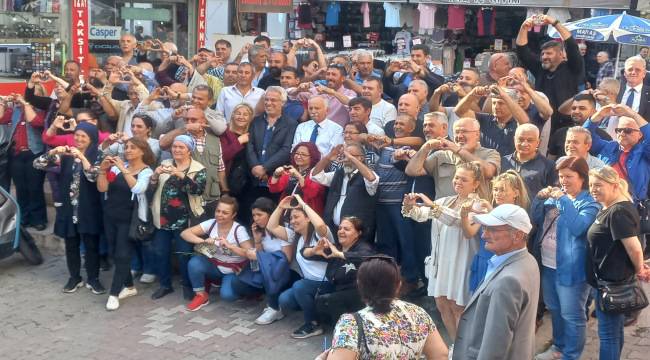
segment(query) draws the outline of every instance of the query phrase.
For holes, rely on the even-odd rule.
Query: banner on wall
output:
[[[87,73],[88,67],[88,51],[89,27],[88,20],[89,22],[88,9],[88,0],[73,0],[71,8],[72,12],[72,51],[73,59],[81,65],[82,73]]]
[[[205,47],[206,39],[206,0],[199,0],[198,3],[198,22],[197,20],[198,28],[197,45],[197,49]]]
[[[293,0],[238,0],[238,12],[265,13],[291,13],[293,10]]]

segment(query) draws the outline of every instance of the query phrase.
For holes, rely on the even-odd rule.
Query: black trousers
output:
[[[133,279],[131,273],[131,261],[135,250],[133,241],[128,236],[130,221],[117,221],[105,215],[104,222],[105,236],[111,250],[115,268],[109,294],[115,296],[117,296],[123,287],[133,287]]]
[[[81,264],[80,245],[83,240],[85,250],[85,267],[87,275],[87,280],[97,280],[99,273],[99,256],[98,251],[99,239],[99,235],[83,234],[77,234],[77,235],[65,238],[65,243],[66,261],[70,277],[76,279],[81,279],[80,270]]]
[[[334,325],[342,314],[358,311],[365,307],[356,288],[355,288],[323,294],[319,294],[315,297],[317,317],[321,323]]]
[[[47,223],[47,216],[45,199],[43,185],[44,187],[45,172],[37,170],[33,167],[33,160],[37,158],[41,154],[35,154],[30,151],[23,151],[18,154],[12,154],[10,162],[10,172],[16,191],[17,201],[21,209],[22,223],[26,225],[38,225]]]

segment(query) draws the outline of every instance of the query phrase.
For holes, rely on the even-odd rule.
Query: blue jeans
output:
[[[382,253],[393,257],[399,263],[402,276],[410,283],[415,283],[418,279],[418,268],[416,252],[416,241],[414,241],[414,233],[413,224],[403,217],[401,213],[401,203],[399,204],[383,204],[377,205],[376,217],[377,229],[377,250]],[[430,243],[430,232],[427,236]]]
[[[131,269],[137,272],[141,272],[144,274],[155,274],[155,253],[154,255],[152,240],[150,241],[138,241],[134,242],[134,254],[131,263]]]
[[[188,276],[188,270],[187,265],[190,257],[193,251],[193,245],[183,240],[180,236],[181,230],[167,230],[157,229],[154,235],[153,246],[156,268],[156,273],[159,277],[161,287],[168,288],[172,288],[171,260],[172,246],[178,259],[181,276],[181,280],[183,286],[190,286],[190,282]]]
[[[195,292],[200,292],[205,290],[205,280],[216,280],[221,279],[220,296],[223,301],[236,301],[239,297],[233,290],[232,282],[236,278],[236,274],[223,274],[216,265],[212,263],[203,255],[193,255],[189,261],[188,266],[188,274],[192,287]]]
[[[283,310],[303,310],[304,323],[310,323],[316,321],[317,317],[316,314],[315,297],[319,287],[321,293],[331,292],[333,289],[333,285],[326,281],[323,282],[305,279],[302,279],[295,282],[292,287],[281,293],[279,297],[279,307]]]
[[[542,285],[544,302],[552,317],[552,329],[554,345],[561,350],[563,360],[568,360],[579,359],[584,347],[587,318],[585,312],[585,306],[590,287],[586,282],[579,282],[570,286],[566,286],[560,285],[556,277],[556,270],[547,267],[543,267],[542,272]]]
[[[597,289],[593,289],[593,294],[596,304],[596,313],[598,321],[598,332],[600,343],[600,347],[599,360],[618,360],[620,357],[624,343],[624,326],[625,314],[608,313],[600,311],[599,307],[600,301],[600,294]]]

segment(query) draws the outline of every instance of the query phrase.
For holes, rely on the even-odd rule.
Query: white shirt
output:
[[[231,244],[239,246],[243,242],[251,240],[245,227],[236,222],[234,222],[225,239]],[[222,247],[217,247],[217,251],[215,255],[215,258],[222,262],[231,263],[236,263],[244,261],[245,258],[234,254],[230,255],[225,253],[224,252]],[[213,218],[200,223],[202,229],[206,234],[212,226],[212,232],[207,235],[211,238],[216,239],[219,237],[218,230],[219,225]],[[230,268],[222,266],[218,266],[219,271],[223,274],[232,274],[233,270]]]
[[[318,149],[322,156],[326,156],[336,145],[343,143],[343,131],[342,127],[329,119],[324,119],[319,125],[318,135],[315,142]],[[292,146],[292,150],[299,142],[309,142],[316,122],[312,120],[310,120],[298,125],[295,132]]]
[[[315,281],[326,281],[325,273],[326,275],[327,262],[305,259],[302,255],[301,250],[305,245],[305,240],[301,235],[297,242],[296,255],[296,260],[305,279]],[[290,242],[294,238],[296,233],[290,227],[284,227]],[[307,245],[307,247],[311,247],[315,246],[318,240],[317,235],[314,231],[311,241]],[[333,244],[335,241],[329,229],[327,229],[327,237]]]
[[[385,134],[384,130],[381,127],[374,123],[369,121],[369,122],[365,124],[368,134],[384,136]]]
[[[635,90],[634,95],[634,100],[631,108],[636,112],[640,111],[639,110],[641,97],[641,91],[643,86],[643,82],[633,88]],[[626,84],[626,86],[625,91],[621,100],[620,104],[626,104],[629,96],[630,96],[630,86]]]
[[[232,111],[234,107],[242,103],[246,103],[255,109],[258,103],[264,94],[264,90],[253,86],[246,94],[242,94],[235,84],[232,86],[224,87],[221,91],[218,98],[216,106],[217,109],[224,114],[227,123],[229,123]]]
[[[379,127],[383,129],[386,124],[391,121],[396,119],[397,115],[397,111],[394,105],[389,103],[382,98],[378,103],[373,105],[370,116],[370,123],[373,123]]]
[[[293,241],[293,237],[289,237],[287,241],[276,237],[271,234],[267,231],[265,231],[265,234],[262,240],[262,246],[265,252],[272,252],[281,251],[284,246],[290,246],[292,241]]]
[[[340,196],[333,212],[333,221],[336,226],[340,225],[341,211],[347,195],[347,186],[350,179],[358,170],[355,170],[351,176],[344,176],[342,182]],[[330,187],[332,181],[335,174],[335,172],[324,172],[324,171],[314,175],[312,172],[311,179],[324,186]],[[364,177],[363,178],[366,190],[370,196],[375,195],[379,184],[379,176],[373,171],[375,178],[372,182]]]

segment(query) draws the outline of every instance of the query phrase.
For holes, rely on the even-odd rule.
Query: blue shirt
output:
[[[327,10],[325,25],[328,26],[337,26],[339,21],[340,6],[338,2],[331,2],[328,7]]]
[[[383,76],[383,75],[379,70],[375,69],[374,68],[370,76],[377,77],[381,79]],[[364,79],[362,79],[360,74],[358,73],[357,73],[355,78],[355,82],[360,85],[362,85],[364,81]]]
[[[484,279],[486,279],[502,264],[509,258],[514,255],[520,252],[527,251],[526,247],[518,250],[513,251],[500,255],[494,255],[488,260],[487,269]]]

